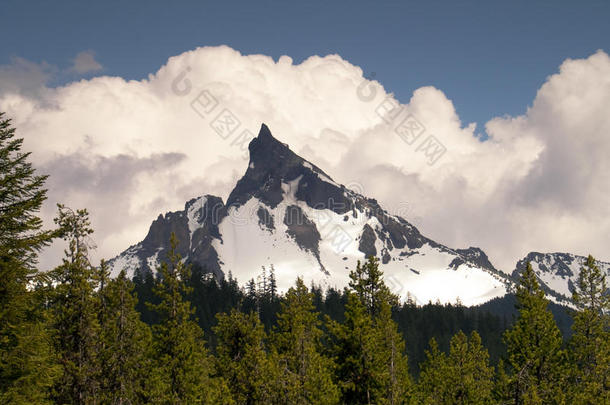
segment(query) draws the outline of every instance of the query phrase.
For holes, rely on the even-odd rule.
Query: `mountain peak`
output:
[[[257,138],[262,139],[267,139],[276,140],[271,133],[270,129],[268,127],[265,123],[262,123],[260,128],[259,133]]]
[[[257,137],[252,140],[249,145],[250,159],[247,171],[239,181],[227,200],[227,206],[239,206],[246,203],[251,197],[255,197],[272,208],[282,201],[284,196],[284,190],[281,184],[288,184],[298,179],[302,180],[298,185],[297,198],[302,197],[312,206],[320,201],[307,201],[313,195],[314,199],[331,196],[336,202],[344,199],[344,188],[336,183],[319,168],[299,156],[291,150],[287,144],[281,142],[273,136],[269,128],[263,123]],[[312,194],[312,190],[317,192]]]
[[[518,261],[512,275],[515,280],[518,279],[526,267],[530,262],[543,290],[558,299],[567,301],[571,297],[574,286],[578,279],[581,268],[585,266],[587,261],[587,257],[568,253],[556,252],[552,253],[530,252],[522,259]],[[610,263],[597,260],[596,264],[601,270],[610,276]]]
[[[428,239],[404,219],[386,212],[374,199],[368,198],[335,182],[318,167],[294,153],[287,145],[274,137],[266,125],[262,124],[258,136],[249,143],[250,157],[246,171],[229,196],[225,206],[219,197],[208,195],[187,201],[184,210],[165,214],[153,222],[146,238],[109,262],[115,274],[124,267],[135,269],[154,269],[169,249],[168,241],[172,232],[180,238],[179,252],[185,260],[220,278],[230,270],[243,281],[253,277],[252,270],[271,264],[276,265],[279,288],[286,288],[298,274],[316,282],[333,283],[347,282],[349,264],[371,255],[380,257],[397,294],[407,293],[402,287],[419,289],[410,291],[424,302],[439,298],[446,302],[453,301],[458,296],[467,303],[477,303],[504,293],[510,280],[494,268],[481,250],[477,248],[454,250]],[[472,278],[482,286],[479,292],[472,289]]]
[[[256,167],[261,165],[266,166],[271,165],[275,168],[286,163],[295,164],[302,164],[304,160],[291,151],[287,144],[281,142],[272,135],[267,125],[262,123],[258,136],[251,141],[249,145],[250,161],[250,167]]]

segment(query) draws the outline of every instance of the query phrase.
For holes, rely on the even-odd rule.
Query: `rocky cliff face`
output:
[[[543,289],[558,302],[568,302],[571,297],[574,286],[577,281],[581,268],[585,266],[587,258],[583,256],[574,255],[569,253],[547,253],[531,252],[517,263],[512,275],[514,279],[517,279],[522,271],[526,268],[528,262],[532,263],[532,267],[538,278]],[[596,263],[598,267],[610,277],[610,263],[600,261]]]
[[[166,258],[171,232],[175,233],[180,241],[178,250],[188,263],[196,263],[220,278],[229,271],[242,283],[258,275],[261,266],[274,265],[280,289],[290,287],[297,276],[324,285],[342,286],[347,284],[349,271],[360,260],[371,255],[380,257],[387,280],[397,294],[404,297],[409,293],[422,302],[438,299],[445,302],[455,302],[457,298],[466,304],[475,304],[505,294],[510,278],[494,268],[483,251],[477,248],[454,250],[423,236],[416,227],[403,218],[392,215],[383,209],[376,200],[359,194],[337,183],[321,169],[297,155],[272,135],[268,127],[263,124],[258,135],[249,145],[250,158],[248,168],[228,197],[226,205],[219,197],[208,195],[192,199],[185,204],[184,210],[161,215],[152,223],[147,237],[109,262],[115,273],[124,267],[133,272],[137,269],[154,270],[158,263]]]

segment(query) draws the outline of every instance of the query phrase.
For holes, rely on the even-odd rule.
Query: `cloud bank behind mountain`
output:
[[[413,222],[427,236],[452,247],[481,246],[496,266],[510,273],[516,261],[530,251],[566,251],[609,259],[610,223],[610,56],[601,50],[585,59],[564,61],[557,72],[549,77],[523,115],[492,118],[483,129],[461,121],[454,105],[440,89],[425,86],[415,91],[410,100],[398,100],[377,81],[367,79],[363,71],[337,55],[313,56],[296,65],[287,55],[276,61],[264,55],[243,55],[227,46],[199,48],[170,58],[165,65],[145,79],[128,81],[118,77],[100,76],[52,88],[47,84],[57,68],[16,58],[11,65],[0,66],[0,108],[11,118],[40,172],[49,174],[49,200],[41,213],[51,227],[56,201],[91,211],[97,245],[95,258],[111,257],[145,236],[151,221],[161,212],[182,209],[186,200],[209,192],[225,198],[247,167],[247,143],[265,121],[277,138],[289,144],[292,150],[322,168],[337,181],[378,200],[386,209]],[[57,244],[42,255],[42,267],[57,265],[63,246]]]

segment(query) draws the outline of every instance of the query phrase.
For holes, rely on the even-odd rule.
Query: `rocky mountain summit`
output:
[[[478,304],[507,293],[513,278],[495,268],[485,253],[480,248],[453,249],[429,239],[405,219],[388,213],[375,199],[364,196],[337,183],[320,168],[297,155],[284,143],[275,138],[264,123],[258,135],[249,144],[249,165],[244,175],[237,183],[225,203],[219,196],[205,195],[189,200],[182,211],[169,212],[154,219],[144,240],[130,247],[109,262],[114,274],[124,268],[132,273],[136,271],[152,271],[167,255],[170,235],[173,231],[179,240],[178,251],[186,262],[199,266],[219,278],[231,271],[241,284],[258,276],[262,266],[274,265],[279,290],[288,288],[299,275],[309,282],[340,287],[347,284],[349,271],[359,261],[372,254],[380,258],[387,282],[398,295],[405,298],[408,294],[423,303],[430,301],[454,302],[459,298],[465,305]],[[573,277],[576,270],[564,258],[549,267],[534,254],[527,257],[540,263],[538,274],[544,281],[547,274]],[[559,285],[545,282],[548,289],[560,294],[566,291],[554,289]],[[518,264],[513,276],[517,276],[522,266]]]

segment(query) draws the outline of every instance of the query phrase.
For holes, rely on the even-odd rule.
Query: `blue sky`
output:
[[[9,64],[12,57],[21,57],[39,63],[43,61],[60,68],[68,67],[75,55],[84,50],[92,50],[104,68],[101,74],[116,75],[129,79],[140,79],[157,70],[169,57],[200,46],[225,44],[244,53],[261,53],[277,58],[285,53],[298,62],[309,56],[337,53],[377,79],[402,102],[408,102],[414,89],[430,84],[442,90],[454,103],[463,122],[478,122],[479,128],[493,116],[522,114],[531,103],[538,89],[566,58],[584,58],[600,49],[610,51],[610,1],[571,2],[567,1],[457,1],[385,2],[377,4],[368,1],[296,2],[265,1],[257,2],[182,2],[148,1],[144,2],[20,1],[3,1],[2,11],[0,64]],[[60,76],[55,79],[55,84],[71,80],[75,77]]]

